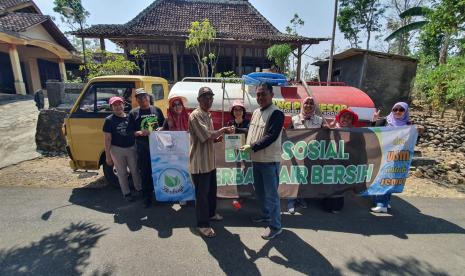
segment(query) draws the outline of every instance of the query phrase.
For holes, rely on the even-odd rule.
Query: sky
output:
[[[305,22],[304,26],[298,30],[298,34],[309,37],[321,37],[330,38],[332,30],[334,7],[334,0],[249,0],[254,7],[280,31],[284,32],[294,14],[297,13]],[[124,24],[133,18],[154,1],[152,0],[82,0],[83,5],[90,13],[87,23],[88,25],[101,24]],[[303,60],[303,65],[307,62],[313,62],[315,57],[321,57],[325,56],[329,53],[330,45],[330,41],[310,46]],[[67,26],[61,23],[60,15],[53,12],[53,0],[34,0],[43,13],[55,17],[55,21],[62,31],[68,31]],[[349,48],[350,44],[344,38],[337,28],[336,35],[336,52]],[[107,50],[112,51],[116,51],[116,46],[108,41],[106,43]],[[311,70],[316,70],[313,66]],[[375,44],[372,40],[371,45]]]

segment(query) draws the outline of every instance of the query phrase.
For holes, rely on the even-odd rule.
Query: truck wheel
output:
[[[103,163],[103,169],[105,180],[113,186],[119,188],[119,182],[116,173],[116,168],[115,170],[114,166],[110,166],[104,162]]]

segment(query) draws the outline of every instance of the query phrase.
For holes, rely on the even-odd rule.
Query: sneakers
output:
[[[260,236],[264,239],[267,240],[275,239],[274,238],[282,233],[282,229],[275,229],[268,227],[264,230],[266,231]]]
[[[271,222],[271,219],[269,218],[264,217],[260,216],[261,217],[256,217],[251,220],[255,223],[270,222]]]
[[[386,207],[381,206],[377,206],[372,208],[371,207],[371,212],[378,213],[386,213],[388,212],[388,208]]]
[[[288,209],[288,212],[293,215],[295,214],[295,208],[292,207]]]

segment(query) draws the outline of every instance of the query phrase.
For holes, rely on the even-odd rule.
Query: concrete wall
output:
[[[360,80],[362,76],[363,55],[359,55],[343,60],[338,60],[334,61],[333,66],[333,73],[332,82],[336,81],[345,82],[347,85],[359,88],[360,84]],[[327,81],[328,63],[327,63],[319,67],[321,68],[319,70],[320,80],[323,82]],[[333,75],[338,69],[340,73],[338,77]]]
[[[41,25],[37,25],[31,28],[30,28],[24,32],[20,33],[22,34],[33,39],[38,39],[43,40],[59,45],[53,38],[45,28]]]
[[[376,106],[384,108],[383,109],[382,115],[388,114],[394,104],[399,101],[410,102],[410,95],[416,73],[417,63],[412,61],[393,59],[372,55],[368,55],[366,73],[361,89],[369,95],[375,103]]]

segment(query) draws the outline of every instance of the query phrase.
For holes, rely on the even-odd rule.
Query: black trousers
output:
[[[195,207],[196,205],[196,211],[197,227],[210,227],[210,218],[216,214],[216,207],[217,203],[216,199],[217,192],[217,188],[216,169],[208,173],[192,174],[192,180],[195,186],[196,200]]]
[[[137,153],[138,167],[140,172],[142,184],[142,191],[144,199],[151,200],[154,196],[153,190],[154,192],[152,173],[150,151],[148,143],[138,142],[136,144],[137,149]]]

